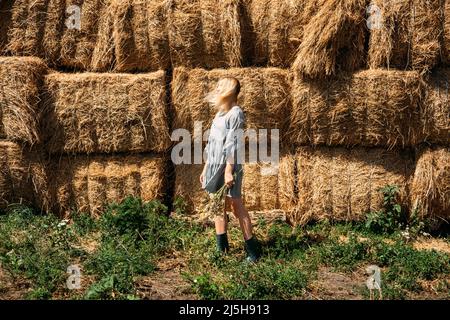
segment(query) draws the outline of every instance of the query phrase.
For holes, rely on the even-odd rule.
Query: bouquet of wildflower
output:
[[[209,198],[200,211],[200,220],[214,220],[215,217],[223,214],[225,206],[225,196],[229,189],[225,183],[217,192],[209,194]],[[233,175],[234,179],[236,179],[238,172],[235,172]]]

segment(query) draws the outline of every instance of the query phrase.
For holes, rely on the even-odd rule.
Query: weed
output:
[[[388,234],[392,233],[397,230],[401,229],[404,225],[405,219],[405,215],[400,204],[397,203],[397,201],[399,190],[398,186],[387,185],[379,190],[383,195],[383,207],[380,211],[372,212],[367,215],[366,224],[366,228],[376,233]]]

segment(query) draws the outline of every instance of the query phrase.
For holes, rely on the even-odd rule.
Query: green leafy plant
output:
[[[384,233],[389,234],[400,229],[404,227],[405,221],[405,216],[403,212],[400,204],[398,204],[397,199],[399,191],[398,187],[394,185],[387,185],[379,190],[383,195],[383,208],[378,211],[369,213],[366,218],[365,227],[369,230],[376,233]]]

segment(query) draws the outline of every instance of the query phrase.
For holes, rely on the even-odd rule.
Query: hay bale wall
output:
[[[359,146],[380,146],[388,148],[409,146],[421,141],[423,124],[421,118],[421,102],[423,95],[423,87],[420,75],[415,72],[377,70],[369,70],[351,74],[344,74],[332,80],[326,81],[314,81],[298,79],[294,79],[292,86],[292,113],[290,119],[290,127],[287,135],[293,144],[300,145]]]
[[[74,157],[55,158],[50,166],[51,191],[55,206],[53,210],[57,213],[63,215],[69,214],[74,210],[95,215],[100,215],[108,204],[121,201],[128,196],[140,197],[143,201],[149,201],[155,199],[163,199],[167,191],[166,173],[167,163],[165,158],[148,154],[138,154],[140,155],[106,156],[101,155],[92,157],[81,155]]]
[[[0,140],[0,210],[4,209],[10,205],[19,203],[36,207],[46,211],[49,207],[48,182],[44,163],[38,154],[24,150],[19,144],[3,140]]]
[[[294,162],[292,156],[281,156],[278,167],[269,164],[253,163],[244,163],[244,177],[242,189],[243,199],[247,209],[251,211],[266,211],[281,209],[287,211],[293,209],[293,184],[291,179],[294,175]],[[199,181],[199,177],[202,171],[203,165],[193,164],[191,165],[185,164],[175,166],[175,197],[181,197],[185,200],[187,207],[188,213],[200,213],[202,209],[208,201],[208,196],[206,191],[202,189]]]
[[[401,192],[399,201],[407,208],[407,181],[413,164],[412,157],[383,149],[363,148],[348,149],[342,148],[320,148],[302,147],[295,152],[296,164],[295,188],[298,192],[295,209],[290,212],[288,218],[293,224],[303,224],[312,221],[327,219],[335,221],[354,221],[363,220],[368,212],[381,209],[383,197],[378,190],[388,184],[399,186]]]
[[[163,71],[153,73],[133,75],[127,74],[101,74],[91,73],[73,74],[51,73],[45,79],[45,86],[46,90],[44,128],[46,135],[45,141],[47,149],[50,153],[92,153],[165,151],[169,148],[171,143],[169,135],[165,85],[165,75]]]
[[[444,5],[444,1],[436,0],[401,0],[397,1],[383,0],[376,0],[372,2],[381,9],[381,27],[370,29],[370,35],[368,61],[369,67],[374,69],[379,68],[387,68],[410,69],[422,72],[428,72],[438,64],[441,58],[442,50],[442,24]]]
[[[39,58],[26,57],[22,58],[10,57],[0,57],[0,139],[6,139],[23,142],[32,145],[39,142],[40,138],[38,124],[38,119],[40,114],[39,103],[39,90],[42,84],[43,78],[47,71],[46,65]]]
[[[204,129],[211,124],[216,112],[209,104],[204,101],[206,94],[214,89],[219,79],[226,76],[236,77],[241,83],[241,92],[238,99],[238,103],[243,109],[246,119],[247,128],[261,128],[272,129],[277,128],[281,130],[285,127],[290,106],[289,90],[290,86],[287,77],[287,71],[275,68],[233,68],[224,70],[220,69],[208,71],[203,69],[196,69],[190,70],[181,67],[174,70],[172,85],[172,99],[175,111],[172,129],[183,128],[193,132],[194,121],[202,121]]]
[[[450,144],[450,68],[443,68],[435,71],[427,82],[427,88],[422,119],[424,123],[424,132],[425,136],[424,140],[429,143],[447,146]]]
[[[450,219],[450,152],[449,148],[441,147],[424,148],[419,151],[418,158],[412,180],[410,195],[411,208],[416,210],[421,218],[428,218],[433,217],[441,219],[448,222]]]
[[[242,63],[242,40],[240,4],[240,0],[226,0],[222,1],[206,0],[171,0],[168,16],[168,33],[170,45],[170,50],[173,66],[199,67],[212,68],[235,67],[240,67]]]
[[[291,68],[299,75],[311,78],[318,78],[333,75],[338,71],[343,70],[352,71],[357,69],[363,65],[365,60],[364,46],[365,42],[365,12],[368,0],[320,0],[317,5],[318,9],[303,30],[303,38],[298,48],[297,56]]]

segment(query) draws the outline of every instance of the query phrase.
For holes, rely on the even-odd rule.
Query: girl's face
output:
[[[235,84],[230,78],[225,78],[218,81],[216,88],[211,92],[207,94],[205,100],[211,104],[219,111],[228,111],[230,103],[235,100]]]

